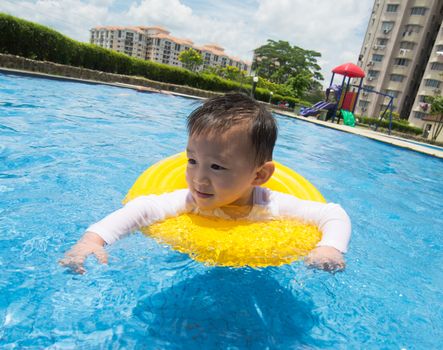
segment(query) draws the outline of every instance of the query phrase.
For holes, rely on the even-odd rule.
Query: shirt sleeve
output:
[[[312,201],[299,199],[291,195],[275,192],[271,192],[271,202],[276,201],[275,205],[279,216],[293,217],[298,218],[308,223],[316,225],[322,233],[322,238],[316,246],[330,246],[335,248],[344,253],[347,252],[349,242],[351,235],[351,222],[349,217],[345,211],[340,205],[332,203],[323,203]]]
[[[125,235],[141,228],[170,217],[173,217],[192,210],[193,202],[188,189],[185,189],[159,195],[140,196],[129,202],[122,208],[117,210],[98,222],[88,227],[87,231],[93,232],[99,235],[107,244],[111,244]]]

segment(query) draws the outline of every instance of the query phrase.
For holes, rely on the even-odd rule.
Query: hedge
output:
[[[167,65],[135,58],[127,55],[91,44],[78,42],[65,36],[54,30],[44,26],[5,14],[0,12],[0,52],[43,61],[48,61],[112,73],[141,76],[153,80],[162,82],[188,86],[200,89],[221,92],[236,91],[251,92],[251,86],[222,78],[214,74],[202,73],[195,73],[179,67],[172,67]],[[286,101],[292,107],[300,101],[294,97],[275,95],[271,95],[269,90],[257,88],[255,97],[264,102],[269,102],[271,97],[273,102]]]
[[[406,121],[392,120],[392,130],[395,130],[401,132],[411,133],[417,135],[421,135],[424,131],[420,128],[409,125]],[[380,121],[376,118],[372,118],[363,116],[355,116],[359,123],[370,125],[377,125],[384,128],[389,129],[389,120],[384,119]]]

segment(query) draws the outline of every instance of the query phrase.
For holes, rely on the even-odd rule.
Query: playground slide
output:
[[[344,124],[350,126],[354,127],[355,125],[355,119],[353,113],[349,111],[345,110],[341,109],[343,110],[340,110],[341,114],[342,115]]]
[[[334,103],[323,101],[319,101],[319,102],[315,104],[311,107],[305,108],[300,111],[300,115],[307,117],[308,116],[317,115],[321,109],[324,109],[329,110],[335,108],[336,104]]]

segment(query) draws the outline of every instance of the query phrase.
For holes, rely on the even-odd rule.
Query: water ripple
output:
[[[100,265],[93,256],[86,261],[87,274],[81,276],[66,272],[57,263],[64,253],[82,234],[88,225],[121,206],[121,200],[141,172],[156,161],[184,149],[186,144],[186,115],[200,102],[159,94],[140,94],[127,89],[0,74],[0,83],[8,88],[0,90],[0,126],[0,264],[2,271],[0,284],[0,348],[140,348],[146,346],[163,349],[226,348],[290,349],[295,348],[380,348],[440,348],[439,326],[443,323],[441,308],[443,282],[439,268],[442,264],[441,209],[443,190],[441,185],[442,161],[359,137],[279,116],[280,133],[274,156],[312,181],[328,199],[343,205],[353,220],[353,235],[345,272],[334,275],[306,268],[302,262],[276,268],[256,269],[230,269],[205,266],[139,233],[108,247],[109,265]]]

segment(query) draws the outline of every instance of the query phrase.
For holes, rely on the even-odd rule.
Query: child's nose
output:
[[[209,179],[205,171],[199,170],[201,171],[197,171],[195,175],[193,180],[196,185],[205,185],[209,184]]]

